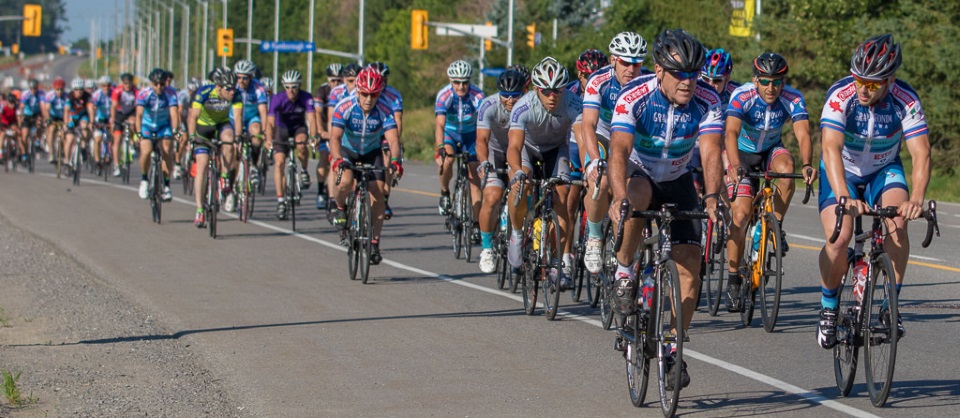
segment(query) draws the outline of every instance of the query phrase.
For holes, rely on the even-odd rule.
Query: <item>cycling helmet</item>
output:
[[[609,45],[610,54],[615,56],[627,62],[634,63],[642,63],[647,53],[647,43],[639,34],[632,32],[621,32],[612,39]]]
[[[172,71],[164,69],[163,72],[163,79],[165,82],[174,78],[174,74]]]
[[[789,68],[785,58],[778,54],[766,51],[753,60],[753,72],[754,76],[774,77],[782,77],[787,75]]]
[[[706,63],[701,70],[701,75],[711,78],[717,78],[724,77],[730,74],[732,70],[732,59],[730,53],[721,48],[707,51],[706,58]]]
[[[497,88],[500,93],[509,93],[522,92],[527,82],[527,78],[522,74],[514,70],[506,70],[499,75],[497,82]]]
[[[576,67],[579,72],[589,75],[606,65],[608,61],[607,56],[601,51],[594,49],[588,49],[581,54],[577,60]]]
[[[564,87],[568,80],[568,72],[565,67],[552,57],[546,57],[534,67],[531,75],[532,83],[537,87],[543,89],[554,89]]]
[[[189,81],[187,85],[188,90],[193,91],[195,91],[199,89],[201,85],[199,80],[194,77],[189,80]]]
[[[357,75],[362,69],[359,64],[355,63],[350,63],[343,67],[342,76],[345,77],[356,77]]]
[[[447,74],[449,78],[454,79],[462,80],[469,79],[472,75],[472,67],[467,61],[461,60],[456,60],[450,64],[447,70]]]
[[[386,86],[383,76],[376,68],[371,65],[361,70],[356,79],[356,88],[360,93],[369,94],[373,94],[381,92]]]
[[[28,84],[29,88],[38,88],[39,86],[39,81],[34,78],[30,78],[32,79],[29,79]]]
[[[260,81],[266,90],[270,91],[274,91],[274,86],[275,88],[274,82],[272,78],[267,77],[265,78],[261,78]]]
[[[87,89],[92,89],[96,88],[97,82],[96,84],[96,80],[92,79],[88,79],[84,80],[84,88]]]
[[[101,85],[110,85],[112,84],[112,80],[108,75],[104,75],[98,80],[98,84]]]
[[[159,68],[154,68],[149,74],[148,79],[153,83],[162,83],[165,78],[165,71]]]
[[[11,102],[15,102],[18,100],[15,94],[11,93],[7,93],[5,96],[6,101]]]
[[[520,64],[516,64],[507,68],[507,70],[513,70],[518,72],[523,75],[526,80],[526,85],[530,85],[530,72],[528,68]]]
[[[65,83],[64,79],[60,77],[56,77],[53,81],[51,86],[55,89],[61,89],[65,88]]]
[[[282,74],[281,81],[284,84],[301,84],[302,78],[300,72],[296,70],[289,70]]]
[[[858,45],[851,59],[851,73],[856,76],[862,78],[880,80],[888,78],[895,74],[902,62],[902,57],[900,44],[895,42],[892,34],[883,34],[869,39]]]
[[[694,36],[682,29],[668,30],[664,31],[656,37],[653,50],[655,62],[667,71],[676,71],[689,72],[700,71],[706,61],[706,50]]]
[[[343,66],[339,63],[332,63],[327,66],[325,72],[327,77],[340,77],[343,70]]]
[[[84,81],[83,79],[78,77],[79,78],[74,78],[71,82],[71,89],[76,90],[82,90],[84,87]]]
[[[390,74],[390,69],[385,63],[377,61],[378,62],[373,62],[368,65],[368,67],[371,67],[377,70],[381,75],[385,76],[389,76]]]
[[[251,61],[243,59],[245,60],[240,60],[235,63],[234,68],[234,73],[239,75],[240,74],[249,75],[253,76],[256,71],[256,67]]]
[[[124,82],[128,81],[132,81],[134,80],[134,76],[130,73],[124,73],[122,74],[121,75],[121,81]]]
[[[211,79],[213,83],[222,88],[234,88],[237,83],[237,77],[230,68],[225,66],[223,67],[215,68],[211,75]]]

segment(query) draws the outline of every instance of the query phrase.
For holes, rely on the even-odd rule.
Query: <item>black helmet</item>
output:
[[[122,74],[121,75],[121,81],[124,82],[131,81],[131,83],[134,79],[134,76],[130,73],[124,73]]]
[[[11,102],[16,102],[17,100],[17,96],[12,93],[7,93],[5,96],[6,101]]]
[[[363,69],[359,64],[355,63],[350,63],[343,67],[342,75],[345,77],[356,77],[358,73]]]
[[[528,68],[521,64],[515,64],[507,68],[507,70],[515,71],[519,73],[524,77],[525,81],[525,86],[530,84],[530,72]]]
[[[236,86],[237,82],[236,76],[233,72],[229,67],[221,67],[213,70],[211,74],[211,80],[215,84],[220,87],[228,87],[232,88]]]
[[[326,68],[325,73],[327,77],[340,77],[343,69],[343,66],[339,63],[331,63]]]
[[[706,59],[706,50],[694,36],[682,29],[665,30],[655,38],[653,54],[656,64],[668,71],[699,72],[705,63]],[[678,54],[677,58],[672,54]]]
[[[886,79],[895,74],[902,62],[902,57],[900,44],[895,42],[893,36],[889,34],[883,34],[869,39],[858,45],[851,60],[851,72],[858,77],[870,79]]]
[[[166,71],[162,69],[158,68],[154,68],[149,74],[148,78],[150,82],[155,83],[162,83],[166,76]]]
[[[780,55],[772,52],[764,52],[753,60],[753,72],[754,76],[776,77],[781,77],[786,76],[789,70],[786,59]]]
[[[507,70],[499,75],[497,82],[497,88],[499,92],[504,93],[522,92],[527,82],[526,76],[514,70]]]
[[[389,76],[390,72],[389,68],[386,63],[381,62],[377,61],[376,62],[372,62],[367,66],[373,68],[379,72],[382,76]]]
[[[39,85],[38,79],[32,78],[30,80],[29,78],[28,84],[29,88],[37,88]]]

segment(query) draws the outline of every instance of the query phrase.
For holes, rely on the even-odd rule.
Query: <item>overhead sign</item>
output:
[[[260,45],[260,51],[265,53],[269,52],[292,53],[312,52],[317,48],[314,42],[300,41],[269,41],[263,40]]]
[[[730,3],[733,10],[731,16],[731,20],[728,33],[732,36],[743,37],[748,37],[752,36],[752,24],[755,14],[756,6],[754,0],[731,0]]]
[[[24,19],[22,23],[22,32],[23,36],[38,37],[41,35],[42,19],[42,6],[35,4],[24,4],[23,11]]]
[[[442,24],[437,24],[436,30],[436,34],[442,36],[465,36],[462,32],[484,37],[496,38],[498,34],[497,26],[493,25],[489,26],[483,25],[457,24],[451,23],[444,23]],[[459,31],[449,30],[447,28],[457,29]]]

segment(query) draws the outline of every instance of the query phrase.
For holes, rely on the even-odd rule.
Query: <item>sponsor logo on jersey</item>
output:
[[[840,101],[844,101],[853,96],[856,92],[855,84],[851,82],[851,83],[846,86],[836,93],[836,98]]]
[[[644,83],[630,90],[622,99],[627,103],[631,103],[649,92],[649,84]]]
[[[694,90],[695,96],[705,101],[712,106],[718,105],[720,102],[718,94],[714,91],[712,89],[702,88],[698,85]]]
[[[835,112],[841,112],[841,106],[839,102],[834,100],[830,100],[832,101],[829,101],[829,105],[832,111]]]
[[[895,84],[891,87],[891,91],[895,97],[896,97],[907,106],[913,105],[915,101],[914,97],[906,91]]]
[[[618,114],[625,114],[629,113],[627,109],[625,104],[618,104],[615,108],[615,112]]]

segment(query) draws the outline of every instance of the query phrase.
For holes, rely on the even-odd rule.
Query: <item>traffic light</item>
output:
[[[491,40],[485,40],[484,43],[484,47],[486,51],[488,51],[492,50],[492,46],[493,44]],[[492,26],[492,22],[489,22],[489,21],[485,23],[485,26]]]
[[[428,50],[428,28],[426,24],[428,20],[428,12],[425,10],[412,10],[411,15],[411,48],[414,50]]]
[[[217,56],[222,57],[232,57],[233,53],[234,36],[233,29],[225,28],[217,28]]]
[[[536,44],[536,22],[526,26],[527,32],[527,44],[531,49],[535,48]]]
[[[103,48],[98,47],[96,50],[96,56],[98,60],[103,58],[102,49]]]
[[[14,54],[18,54],[19,52],[19,45],[15,43],[11,45],[11,53]]]
[[[42,8],[40,5],[32,4],[24,4],[23,12],[24,19],[22,23],[22,36],[37,37],[41,36],[42,18]]]

